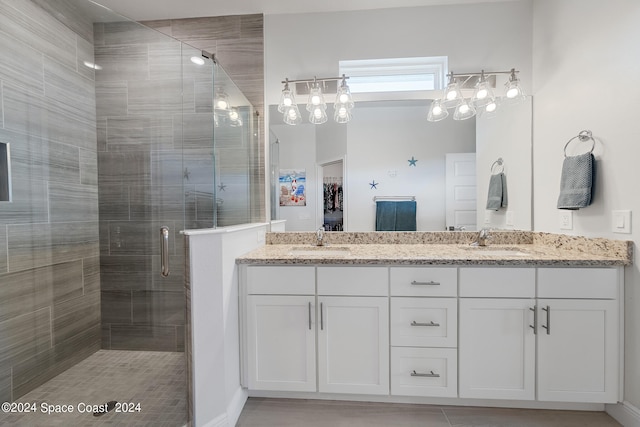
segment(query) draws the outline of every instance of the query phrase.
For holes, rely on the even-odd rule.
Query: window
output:
[[[349,77],[348,84],[352,93],[391,92],[426,90],[436,90],[444,88],[447,69],[447,56],[439,57],[426,57],[356,60],[347,60],[339,61],[340,75],[344,74]]]

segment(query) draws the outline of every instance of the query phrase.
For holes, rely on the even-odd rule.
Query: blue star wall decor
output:
[[[227,186],[223,183],[220,183],[220,185],[218,185],[219,190],[221,191],[225,191],[226,187]]]
[[[414,156],[412,156],[412,157],[409,161],[408,159],[409,165],[409,166],[413,166],[416,167],[416,163],[418,160],[414,158]]]
[[[376,183],[374,179],[369,185],[371,186],[371,189],[377,189],[377,185],[380,183]]]

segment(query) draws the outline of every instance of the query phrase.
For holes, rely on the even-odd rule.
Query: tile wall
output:
[[[230,160],[220,162],[218,181],[231,182],[237,187],[243,184],[237,170],[239,154],[243,156],[241,161],[248,164],[249,175],[242,178],[249,181],[249,192],[240,196],[249,202],[248,222],[261,222],[266,220],[264,188],[265,184],[263,120],[264,114],[264,20],[262,14],[242,15],[179,19],[142,22],[143,24],[169,35],[190,45],[213,54],[229,76],[256,109],[259,118],[253,133],[258,133],[259,143],[251,145],[250,150],[240,153],[231,146],[221,144],[219,157]],[[239,223],[237,217],[239,211],[238,198],[232,199],[228,194],[233,188],[227,190],[226,194],[220,192],[219,196],[227,199],[223,205],[218,225],[222,226]],[[196,87],[196,100],[210,88]],[[220,133],[215,137],[228,140],[227,136]]]
[[[94,24],[96,62],[102,68],[96,71],[96,82],[99,208],[100,222],[102,348],[120,350],[184,351],[183,239],[179,232],[184,228],[185,209],[192,220],[189,225],[212,226],[210,212],[198,222],[196,207],[198,200],[196,190],[203,194],[213,192],[213,166],[211,140],[212,118],[199,124],[199,131],[210,138],[183,138],[183,113],[195,113],[194,81],[211,81],[211,71],[195,75],[195,68],[183,69],[183,48],[180,42],[134,22],[121,21]],[[165,278],[160,275],[160,226],[169,226],[170,276]],[[183,144],[186,148],[183,162]]]
[[[95,89],[94,70],[83,66],[84,61],[93,62],[93,29],[90,21],[64,1],[55,2],[64,14],[56,14],[47,1],[7,0],[0,2],[0,142],[10,144],[13,195],[11,202],[0,202],[0,401],[16,399],[100,349],[100,297]],[[73,22],[66,21],[63,15],[74,16]]]

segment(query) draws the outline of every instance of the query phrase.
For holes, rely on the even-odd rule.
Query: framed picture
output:
[[[279,176],[279,184],[280,188],[279,193],[280,206],[306,206],[306,169],[280,169]]]

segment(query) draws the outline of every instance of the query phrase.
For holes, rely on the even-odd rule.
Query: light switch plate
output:
[[[572,230],[573,228],[573,212],[569,210],[559,210],[559,225],[560,229],[565,230]]]
[[[617,210],[612,212],[612,230],[614,233],[631,234],[631,210]]]
[[[490,224],[492,219],[492,212],[494,211],[486,210],[485,212],[484,223],[486,224]]]
[[[506,219],[505,221],[507,226],[513,226],[514,224],[514,211],[507,211],[506,214]]]

